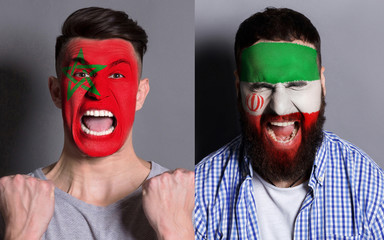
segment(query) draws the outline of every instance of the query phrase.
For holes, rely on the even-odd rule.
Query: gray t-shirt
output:
[[[127,239],[143,240],[156,239],[156,235],[145,216],[142,205],[141,185],[137,190],[124,198],[112,204],[105,207],[95,206],[84,202],[55,187],[55,211],[47,230],[42,239],[45,240],[75,240],[79,239],[83,240],[92,239],[104,240]],[[153,161],[151,170],[147,179],[155,176],[167,170]],[[45,180],[47,180],[41,168],[36,170],[30,175]]]

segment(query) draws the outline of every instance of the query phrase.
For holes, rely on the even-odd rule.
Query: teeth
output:
[[[88,116],[101,117],[114,117],[114,116],[110,111],[104,110],[89,110],[85,112],[84,116]]]
[[[112,126],[107,130],[99,132],[93,131],[89,129],[83,124],[81,124],[81,129],[86,133],[90,135],[98,136],[102,136],[111,134],[114,130],[114,127]]]
[[[275,134],[271,128],[268,128],[267,131],[271,138],[277,142],[282,143],[287,143],[291,141],[296,135],[297,134],[297,130],[295,127],[294,129],[289,137],[287,137],[283,140],[279,140],[277,139]],[[273,125],[275,124],[270,123]]]
[[[289,126],[294,124],[294,121],[290,122],[271,122],[271,125],[275,126],[286,127],[284,126]]]
[[[85,112],[86,113],[82,116],[104,117],[114,117],[114,116],[110,111],[104,110],[89,110]],[[86,133],[90,135],[98,136],[102,136],[111,134],[114,130],[114,127],[112,126],[107,130],[99,132],[93,131],[89,129],[82,123],[81,125],[81,129]]]

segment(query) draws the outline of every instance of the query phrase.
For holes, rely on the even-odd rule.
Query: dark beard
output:
[[[266,151],[266,149],[260,135],[256,131],[255,126],[250,123],[242,107],[241,102],[238,104],[242,129],[242,136],[245,149],[245,152],[250,160],[254,171],[255,171],[263,178],[270,181],[295,181],[302,177],[309,178],[315,158],[318,147],[321,145],[323,137],[323,127],[325,120],[324,112],[326,103],[324,98],[322,95],[322,100],[317,121],[306,132],[301,125],[302,135],[302,140],[297,153],[294,158],[287,161],[281,161],[281,158],[288,157],[283,154],[280,159],[276,159],[276,154]],[[287,162],[290,164],[280,164],[283,162]]]

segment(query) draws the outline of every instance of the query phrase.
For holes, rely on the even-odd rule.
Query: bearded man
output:
[[[256,13],[244,21],[237,31],[235,43],[235,53],[237,69],[235,73],[239,108],[242,126],[242,134],[229,143],[200,162],[195,168],[195,234],[198,239],[384,239],[384,172],[364,152],[330,132],[323,131],[325,100],[326,89],[325,85],[324,68],[321,64],[320,37],[316,29],[304,15],[289,9],[268,8],[263,12]]]
[[[102,8],[92,7],[78,10],[69,16],[63,25],[62,35],[57,38],[56,47],[56,65],[57,77],[50,77],[48,85],[54,104],[62,110],[65,140],[62,153],[57,162],[47,167],[38,169],[29,175],[6,176],[0,179],[0,210],[6,226],[0,224],[0,238],[8,240],[23,239],[37,240],[44,239],[184,239],[193,239],[192,215],[193,205],[193,173],[182,170],[163,173],[166,169],[154,162],[145,161],[136,155],[132,142],[132,129],[136,110],[141,110],[149,90],[149,80],[141,77],[142,61],[147,45],[147,33],[124,12]]]

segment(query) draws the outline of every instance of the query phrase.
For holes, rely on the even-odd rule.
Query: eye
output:
[[[90,77],[90,75],[86,72],[76,72],[72,75],[75,77],[83,78],[86,77]]]
[[[290,82],[286,85],[286,89],[287,88],[294,90],[299,90],[305,87],[306,85],[307,87],[307,82],[305,81],[293,81],[295,82]]]
[[[257,92],[268,90],[269,90],[273,89],[273,85],[267,83],[261,82],[257,82],[259,83],[253,83],[249,85],[250,89],[250,91]]]
[[[110,75],[109,78],[115,79],[124,78],[125,76],[119,73],[114,73]]]

